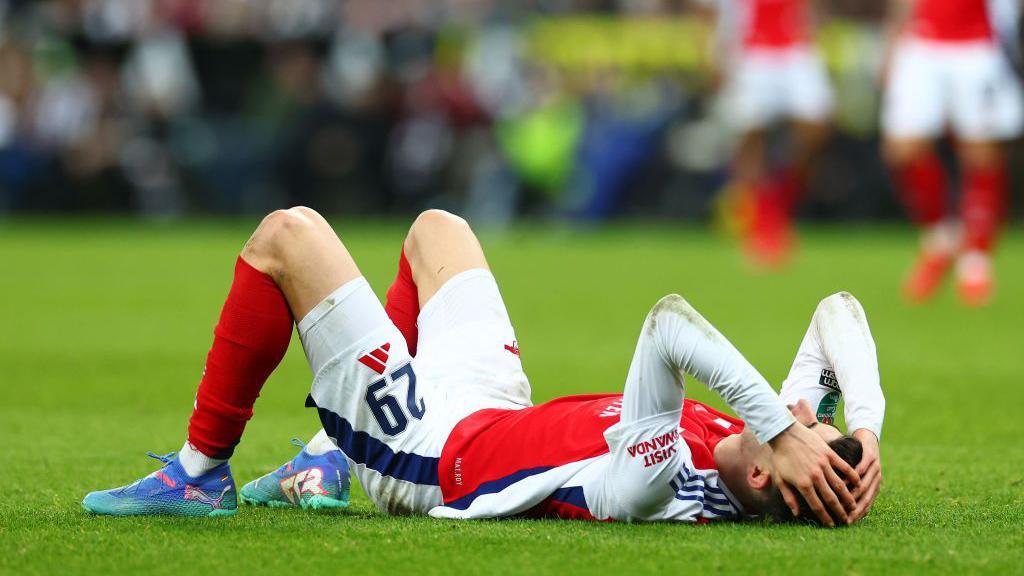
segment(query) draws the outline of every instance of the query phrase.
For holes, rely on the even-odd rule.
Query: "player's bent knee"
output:
[[[463,236],[472,237],[473,234],[466,220],[452,213],[438,209],[432,209],[421,212],[414,221],[407,235],[404,245],[404,249],[408,258],[415,261],[420,250],[433,242],[455,236]]]
[[[320,215],[311,209],[303,207],[275,210],[264,218],[243,249],[242,256],[245,260],[258,269],[268,272],[280,267],[280,260],[288,244],[301,241],[302,236],[316,231],[315,219],[323,219]]]
[[[454,231],[469,231],[469,224],[462,218],[449,212],[438,209],[430,209],[419,214],[412,224],[408,235],[407,242],[415,242],[431,236]]]

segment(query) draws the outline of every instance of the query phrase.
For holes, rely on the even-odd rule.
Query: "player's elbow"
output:
[[[863,321],[865,317],[864,309],[859,301],[849,291],[841,291],[830,295],[821,300],[817,307],[815,315],[821,317],[834,317],[843,315],[850,316],[859,321]]]

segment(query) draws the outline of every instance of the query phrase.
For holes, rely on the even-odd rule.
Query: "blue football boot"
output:
[[[196,478],[190,477],[184,470],[174,452],[161,457],[151,452],[147,455],[165,463],[164,467],[141,479],[123,487],[89,493],[82,502],[83,509],[96,514],[120,516],[155,515],[184,516],[230,516],[237,512],[236,490],[230,468],[227,462]]]
[[[263,505],[273,507],[289,507],[300,506],[305,509],[346,508],[349,503],[350,483],[348,462],[339,450],[332,450],[322,455],[311,455],[306,451],[304,442],[293,438],[292,443],[302,449],[294,458],[276,470],[248,483],[241,488],[240,497],[242,503],[253,505]]]

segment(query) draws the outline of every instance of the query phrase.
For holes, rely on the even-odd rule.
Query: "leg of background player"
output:
[[[741,134],[731,165],[732,178],[716,199],[716,209],[720,223],[727,232],[739,238],[744,238],[748,235],[754,219],[756,194],[755,189],[763,178],[764,166],[764,131],[760,129],[750,129]]]
[[[958,150],[963,176],[963,192],[961,208],[964,232],[962,252],[957,263],[957,281],[959,294],[964,303],[974,306],[984,305],[990,300],[994,285],[991,267],[991,254],[1005,216],[1007,200],[1005,157],[1000,144],[996,142],[975,141],[959,143]]]
[[[906,278],[903,288],[904,295],[910,302],[921,303],[933,297],[950,267],[959,245],[959,235],[956,227],[945,220],[948,216],[947,201],[947,178],[945,170],[935,151],[931,140],[916,138],[888,138],[885,143],[885,156],[893,175],[896,188],[911,218],[923,230],[920,253],[916,263]]]
[[[755,188],[755,206],[752,226],[747,237],[747,251],[753,262],[763,267],[772,268],[782,265],[792,252],[793,238],[792,220],[795,209],[802,197],[814,162],[819,155],[828,137],[829,125],[823,122],[796,120],[791,123],[792,144],[790,157],[787,165],[764,176]]]
[[[181,453],[181,463],[189,475],[196,476],[230,457],[252,412],[253,405],[265,381],[283,357],[289,342],[294,318],[301,318],[337,287],[360,276],[357,266],[327,222],[313,210],[305,208],[275,211],[266,217],[246,244],[236,265],[236,278],[221,315],[197,395],[186,444]]]

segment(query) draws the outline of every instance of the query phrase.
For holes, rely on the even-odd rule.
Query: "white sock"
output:
[[[191,477],[195,478],[200,476],[227,461],[226,459],[215,459],[207,456],[199,451],[187,441],[178,454],[179,461],[186,473]]]
[[[921,240],[921,245],[924,252],[931,254],[938,254],[953,255],[959,250],[962,240],[962,226],[958,223],[954,221],[942,221],[927,228],[922,235]]]
[[[325,431],[322,429],[306,444],[305,449],[308,454],[315,456],[323,455],[333,450],[338,450],[338,448],[327,435]]]

